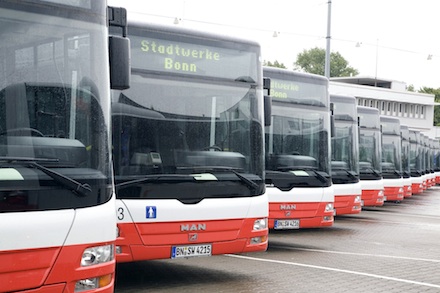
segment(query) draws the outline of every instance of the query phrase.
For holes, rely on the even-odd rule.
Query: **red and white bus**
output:
[[[380,115],[380,119],[382,131],[382,174],[384,182],[384,196],[386,197],[385,201],[393,201],[398,202],[404,199],[404,193],[402,171],[402,161],[401,157],[402,153],[401,146],[401,138],[400,121],[398,118]]]
[[[434,161],[433,160],[435,151],[434,146],[434,139],[430,137],[429,136],[427,141],[428,153],[428,161],[429,165],[428,168],[430,181],[429,179],[429,188],[435,185],[436,183],[436,177],[434,169],[434,164],[433,166]]]
[[[123,14],[125,10],[107,8],[106,1],[88,0],[90,1],[1,1],[0,6],[0,69],[0,292],[113,292],[114,287],[116,222],[114,215],[115,202],[112,170],[110,160],[110,86],[108,26],[108,15]],[[128,41],[122,38],[120,43],[115,36],[110,43],[112,52],[117,55]],[[117,71],[113,77],[119,88],[125,87]]]
[[[401,135],[401,144],[402,154],[401,158],[402,166],[402,174],[404,189],[404,198],[411,197],[412,195],[412,183],[411,179],[410,156],[410,132],[408,126],[404,125],[400,125]]]
[[[435,176],[435,184],[438,185],[440,184],[440,140],[438,139],[433,139],[433,145],[434,149],[433,158],[433,165]]]
[[[359,176],[359,149],[358,122],[356,98],[353,96],[330,94],[330,108],[332,112],[333,121],[331,143],[331,174],[335,199],[334,205],[335,215],[352,214],[359,214],[361,211],[361,201],[362,189]]]
[[[359,121],[359,157],[360,179],[362,191],[362,206],[382,206],[384,203],[384,185],[382,175],[382,171],[381,162],[382,158],[381,147],[381,136],[380,117],[379,110],[375,108],[361,106],[357,106]]]
[[[421,133],[420,134],[420,143],[422,160],[422,164],[423,176],[422,174],[423,182],[423,190],[427,190],[429,186],[430,176],[429,168],[428,149],[427,142],[428,138],[425,134]]]
[[[267,226],[268,206],[267,196],[264,192],[263,120],[263,84],[260,45],[252,41],[175,27],[137,22],[132,22],[127,29],[131,44],[132,73],[130,90],[112,92],[113,153],[117,200],[116,209],[119,235],[117,239],[116,257],[118,262],[214,255],[229,253],[240,253],[266,250],[268,243],[268,230]]]
[[[269,199],[269,228],[278,229],[292,229],[320,227],[333,225],[334,219],[334,195],[330,172],[330,121],[328,79],[321,76],[296,72],[289,70],[268,67],[264,67],[263,72],[264,78],[270,78],[271,82],[270,95],[272,99],[272,119],[270,126],[266,126],[265,136],[266,152],[266,193]]]
[[[409,129],[410,153],[410,159],[409,157],[410,164],[411,176],[412,194],[419,194],[423,193],[424,189],[424,180],[423,176],[424,172],[423,167],[423,159],[421,143],[421,134],[419,130]]]

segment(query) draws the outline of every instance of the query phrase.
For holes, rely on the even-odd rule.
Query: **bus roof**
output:
[[[261,47],[257,41],[245,38],[240,37],[240,38],[215,32],[204,31],[200,30],[186,28],[179,26],[153,23],[145,21],[135,20],[128,20],[128,29],[130,32],[130,27],[134,27],[140,29],[153,32],[162,32],[184,36],[196,38],[217,40],[221,40],[229,42],[245,43],[249,45],[254,46]]]
[[[332,94],[331,92],[330,96],[330,100],[333,101],[337,101],[347,103],[356,103],[356,98],[353,96],[341,94]]]
[[[263,69],[263,76],[265,75],[264,72],[271,72],[275,74],[281,75],[285,75],[287,79],[291,79],[292,75],[293,76],[297,78],[306,79],[312,81],[316,81],[316,83],[322,83],[320,84],[327,83],[328,85],[329,81],[326,77],[320,75],[309,73],[300,72],[276,67],[264,66]]]
[[[369,113],[374,114],[375,112],[378,116],[379,114],[379,110],[377,108],[362,106],[357,106],[358,113]]]

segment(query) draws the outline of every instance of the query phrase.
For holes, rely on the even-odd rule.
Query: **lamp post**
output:
[[[328,78],[330,78],[330,42],[331,38],[330,34],[331,30],[331,5],[332,1],[330,0],[328,0],[328,12],[327,27],[326,46],[325,65],[325,76]]]
[[[375,85],[373,86],[377,87],[377,80],[378,64],[378,50],[379,46],[378,45],[379,41],[377,38],[376,43],[376,56],[375,71]]]

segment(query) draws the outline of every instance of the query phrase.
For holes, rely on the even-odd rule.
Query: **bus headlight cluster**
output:
[[[95,265],[111,261],[114,259],[114,246],[113,244],[111,245],[106,245],[102,246],[90,247],[84,250],[81,261],[81,266],[88,266]]]
[[[361,201],[361,196],[359,195],[357,195],[354,200],[355,203],[360,203]]]
[[[333,211],[334,209],[334,207],[333,203],[327,203],[325,209],[326,212]]]
[[[384,191],[382,188],[378,193],[379,198],[380,197],[383,197],[384,195]]]
[[[262,218],[264,219],[259,219],[255,220],[253,227],[254,230],[262,230],[267,228],[267,218]]]

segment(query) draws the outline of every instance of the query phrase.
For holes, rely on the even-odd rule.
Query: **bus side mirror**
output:
[[[264,126],[269,126],[271,125],[272,113],[272,100],[270,96],[271,82],[270,78],[263,78],[264,99]]]
[[[110,36],[109,38],[110,78],[110,83],[111,89],[123,90],[130,88],[130,76],[131,72],[130,59],[130,39],[118,36]]]
[[[264,96],[264,126],[269,126],[271,125],[272,113],[272,98],[269,96]]]
[[[108,18],[109,26],[118,27],[122,28],[122,36],[114,36],[116,35],[109,36],[109,54],[110,76],[110,83],[111,89],[123,90],[129,88],[130,84],[131,67],[130,64],[130,40],[126,38],[128,25],[127,20],[127,13],[125,8],[115,7],[108,6]]]
[[[332,103],[330,103],[330,127],[331,127],[330,131],[331,133],[331,137],[335,137],[336,133],[334,117],[334,104]]]

